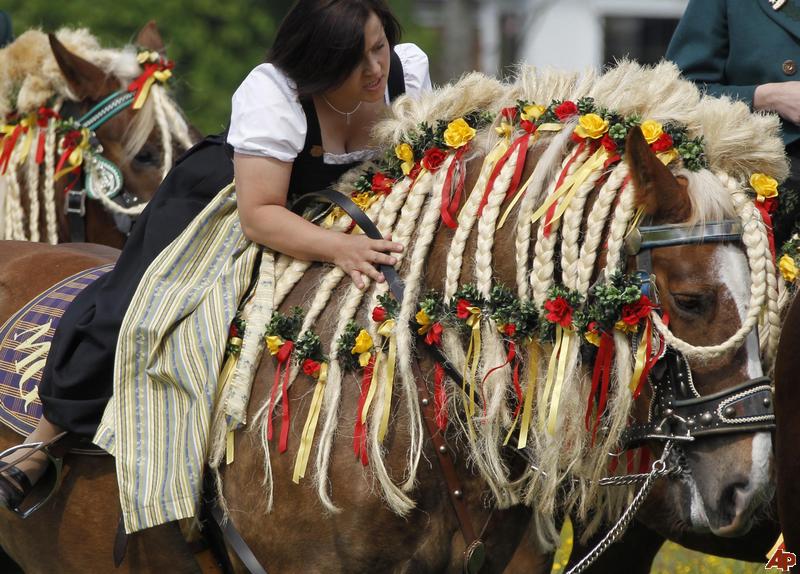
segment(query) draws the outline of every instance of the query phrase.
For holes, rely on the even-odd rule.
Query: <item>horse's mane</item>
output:
[[[598,106],[660,122],[680,122],[691,137],[702,136],[709,168],[690,173],[677,162],[672,171],[687,176],[695,221],[736,216],[746,223],[744,240],[750,262],[753,296],[747,322],[760,320],[768,364],[777,339],[778,283],[760,217],[743,191],[751,172],[765,172],[782,181],[788,172],[776,115],[752,114],[744,103],[705,97],[692,84],[680,78],[676,66],[666,62],[649,68],[623,61],[600,76],[521,68],[514,84],[503,84],[475,73],[419,99],[401,98],[393,107],[393,115],[375,128],[375,141],[382,150],[391,150],[424,122],[450,121],[476,110],[495,112],[522,99],[546,105],[552,101],[592,96]],[[617,511],[628,494],[623,488],[610,495],[597,489],[597,479],[608,473],[608,452],[613,452],[628,421],[632,403],[629,387],[633,368],[632,345],[625,334],[615,333],[616,354],[605,430],[595,445],[590,444],[583,422],[590,381],[573,346],[567,368],[569,387],[558,408],[558,433],[545,430],[549,401],[544,392],[548,351],[540,359],[535,382],[523,374],[523,386],[535,384],[539,405],[532,416],[529,440],[542,473],[529,470],[514,480],[500,450],[512,421],[506,405],[512,395],[510,366],[488,372],[504,362],[506,351],[493,320],[485,320],[478,381],[485,379],[485,414],[474,423],[476,438],[469,439],[461,405],[460,388],[448,387],[449,410],[474,462],[502,507],[522,501],[538,509],[551,526],[557,498],[564,495],[565,477],[579,477],[566,492],[566,506],[575,506],[585,518],[590,508]],[[602,238],[608,237],[606,275],[624,264],[619,254],[635,210],[633,185],[623,187],[629,170],[624,161],[591,173],[554,229],[561,231],[544,236],[541,227],[531,224],[531,214],[555,188],[555,179],[563,169],[577,170],[589,153],[580,154],[569,138],[576,122],[573,118],[558,134],[541,138],[532,149],[540,156],[516,214],[511,215],[518,298],[542,305],[550,286],[557,282],[586,295],[589,288]],[[448,161],[436,174],[425,173],[414,182],[407,176],[367,210],[381,231],[406,246],[401,271],[405,284],[405,299],[399,310],[397,325],[399,395],[407,411],[410,442],[405,476],[398,485],[385,467],[378,429],[383,413],[382,386],[369,414],[369,464],[391,509],[403,515],[415,505],[411,494],[422,449],[422,424],[412,367],[415,343],[408,327],[418,308],[431,244],[440,224],[438,209]],[[330,364],[317,443],[315,485],[326,509],[337,510],[329,495],[328,474],[342,391],[343,372],[335,344],[351,319],[365,316],[387,290],[386,284],[375,284],[364,294],[350,284],[336,291],[345,275],[339,268],[323,270],[300,332],[312,328],[326,308],[337,314],[333,335],[324,338]],[[451,299],[459,286],[466,256],[474,258],[472,281],[481,295],[488,296],[495,283],[492,257],[499,216],[515,166],[511,160],[502,168],[480,219],[476,212],[492,166],[483,168],[458,217],[458,226],[449,242],[443,288],[445,300]],[[281,256],[277,261],[274,307],[278,307],[308,269],[310,264]],[[695,359],[720,355],[742,342],[743,335],[716,348],[694,348],[679,340],[653,319],[668,341]],[[458,334],[444,330],[443,347],[450,360],[463,372],[466,345]],[[500,140],[492,126],[480,131],[468,160],[481,159]],[[373,167],[367,163],[349,174],[339,183],[339,191],[350,193],[358,176]],[[268,443],[264,440],[267,484],[271,502],[271,474]],[[583,211],[596,184],[600,188],[591,210]],[[369,323],[373,340],[380,340],[376,325]],[[345,230],[350,222],[345,218],[335,224]],[[264,426],[268,403],[259,412]],[[595,523],[603,518],[603,512],[595,512]],[[254,323],[260,325],[264,317],[253,317]]]
[[[22,117],[36,112],[42,107],[52,107],[58,110],[64,102],[78,100],[60,69],[50,46],[48,36],[40,30],[33,29],[25,32],[13,42],[0,50],[0,117],[5,118],[12,114]],[[125,133],[124,147],[125,161],[130,160],[144,144],[154,128],[158,127],[163,148],[163,174],[167,173],[174,162],[174,141],[186,148],[192,145],[188,124],[177,105],[162,86],[155,84],[151,90],[151,96],[137,113]],[[52,173],[45,171],[44,178],[35,172],[39,168],[29,160],[28,165],[10,169],[7,175],[8,192],[5,198],[5,218],[0,213],[0,232],[5,219],[5,239],[38,240],[38,216],[29,215],[30,229],[24,229],[22,222],[25,218],[21,174],[27,177],[28,187],[44,186],[41,194],[29,189],[30,210],[33,214],[39,207],[38,198],[40,194],[46,203],[42,208],[49,226],[44,239],[52,243],[57,243],[54,214]],[[60,42],[72,53],[88,61],[118,80],[122,90],[142,72],[135,46],[129,45],[119,49],[104,48],[87,29],[62,28],[55,34]],[[110,201],[104,201],[104,206],[113,211],[134,216],[145,207],[124,208]],[[56,152],[57,140],[54,133],[47,138],[47,155],[52,156]],[[24,138],[19,138],[18,147],[22,147]]]

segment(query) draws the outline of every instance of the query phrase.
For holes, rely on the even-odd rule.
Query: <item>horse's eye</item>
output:
[[[134,157],[133,161],[141,165],[154,166],[158,166],[159,158],[155,150],[150,146],[145,145]]]
[[[688,315],[702,315],[710,309],[712,301],[710,296],[699,294],[685,294],[673,293],[672,298],[678,311]]]

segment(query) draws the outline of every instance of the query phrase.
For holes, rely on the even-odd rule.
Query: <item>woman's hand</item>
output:
[[[756,87],[753,98],[753,108],[757,110],[772,111],[778,113],[783,119],[796,124],[800,124],[800,81],[791,81],[787,82],[762,84]]]
[[[403,245],[389,240],[374,240],[362,235],[341,234],[341,239],[337,248],[337,252],[333,259],[333,263],[343,269],[352,279],[358,289],[363,290],[366,286],[363,276],[367,276],[378,282],[385,281],[384,275],[377,270],[379,264],[396,265],[397,259],[389,253],[399,253],[403,251]]]

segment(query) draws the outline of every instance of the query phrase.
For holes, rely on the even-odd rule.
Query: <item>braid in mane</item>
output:
[[[15,146],[11,153],[7,175],[8,188],[9,192],[6,198],[6,238],[16,240],[28,241],[25,231],[23,223],[25,218],[25,215],[21,200],[21,190],[19,169],[16,163],[21,150],[21,146]]]
[[[166,177],[172,167],[173,161],[173,144],[170,129],[166,115],[165,108],[163,90],[161,86],[155,85],[151,90],[151,97],[153,98],[154,110],[157,125],[161,136],[163,152],[162,179]]]
[[[46,235],[48,243],[55,244],[58,242],[58,234],[55,195],[55,184],[54,180],[55,172],[56,138],[56,122],[52,119],[48,122],[45,140],[45,152],[44,167],[45,181],[43,190],[44,206],[44,211],[46,227]]]
[[[40,238],[39,222],[40,210],[39,196],[40,172],[39,166],[36,162],[36,153],[32,149],[27,156],[27,184],[29,204],[29,213],[28,218],[29,236],[31,241],[38,242]],[[37,141],[41,128],[37,126],[34,136],[36,142]]]

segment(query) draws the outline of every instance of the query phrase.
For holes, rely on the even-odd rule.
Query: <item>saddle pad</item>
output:
[[[32,432],[42,414],[42,406],[38,396],[38,386],[55,330],[66,308],[83,289],[113,268],[115,264],[108,264],[80,272],[61,281],[36,297],[5,322],[0,329],[0,422],[22,435],[26,436]]]

